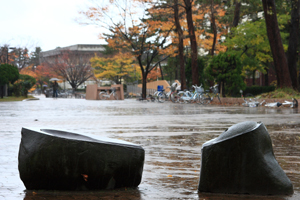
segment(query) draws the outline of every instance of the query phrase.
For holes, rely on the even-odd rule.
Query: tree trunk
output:
[[[191,47],[191,58],[192,76],[192,84],[195,85],[199,85],[199,72],[197,62],[198,53],[197,50],[197,44],[194,27],[192,16],[192,1],[190,0],[184,0],[185,4],[186,15],[187,19],[189,35],[190,39]]]
[[[2,100],[4,96],[4,86],[2,84],[0,87],[0,94]]]
[[[143,73],[142,86],[142,99],[145,100],[146,99],[147,89],[147,84],[146,86],[147,82],[147,73],[143,72],[142,75]]]
[[[291,11],[290,33],[288,50],[287,55],[288,62],[288,66],[291,78],[293,88],[296,90],[298,90],[297,74],[297,51],[299,28],[299,20],[300,4],[300,0],[292,0],[291,2],[292,6]]]
[[[184,54],[183,37],[183,32],[180,24],[179,17],[178,4],[178,0],[174,0],[174,16],[176,28],[179,40],[178,48],[179,50],[179,56],[180,72],[181,76],[180,77],[181,85],[181,89],[183,90],[187,88],[186,85],[185,69]],[[176,72],[177,74],[177,69]]]
[[[225,83],[223,82],[221,82],[221,88],[222,92],[221,90],[222,97],[226,97],[225,92]]]
[[[181,70],[181,66],[178,67],[178,63],[176,61],[175,63],[176,67],[174,76],[174,80],[178,80],[179,74],[178,76],[179,72],[178,74],[179,70]],[[180,79],[181,81],[181,77],[180,75]],[[171,80],[173,80],[172,78]],[[178,57],[177,56],[177,58],[178,58]],[[176,60],[177,60],[177,59],[176,58]],[[179,69],[178,70],[178,68],[179,68]]]
[[[141,70],[142,76],[142,99],[146,99],[147,85],[146,86],[147,81],[147,77],[148,73],[147,70],[149,69],[148,65],[145,70],[143,67],[142,61],[141,56],[141,55],[137,56],[136,59],[137,59]]]
[[[266,70],[266,74],[264,75],[265,77],[265,84],[263,85],[268,86],[269,86],[269,68],[267,67],[264,69]]]
[[[267,33],[272,53],[277,75],[277,86],[281,88],[286,87],[292,87],[292,83],[290,78],[290,74],[287,61],[283,47],[278,25],[277,19],[276,12],[275,0],[262,0],[264,10],[264,14],[266,23]]]
[[[214,37],[213,38],[213,42],[210,54],[213,56],[214,56],[215,47],[216,45],[217,33],[217,29],[215,21],[214,10],[214,1],[212,0],[211,3],[211,25],[213,32]]]
[[[256,84],[255,75],[256,70],[253,70],[252,73],[252,85],[255,85]]]
[[[240,0],[237,0],[235,3],[234,20],[233,18],[233,27],[237,27],[237,26],[239,22],[240,16],[240,10],[241,4]]]

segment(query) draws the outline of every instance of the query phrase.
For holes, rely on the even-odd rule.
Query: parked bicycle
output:
[[[201,93],[200,97],[199,95],[200,101],[199,99],[200,104],[205,104],[203,105],[209,104],[212,100],[213,102],[214,96],[215,98],[216,96],[221,104],[221,101],[219,95],[218,85],[217,84],[215,85],[210,87],[210,90],[206,90],[206,92]],[[212,91],[212,94],[210,95],[209,91]]]
[[[99,98],[102,100],[106,100],[111,98],[112,95],[113,99],[112,97],[113,100],[118,100],[118,95],[116,94],[116,90],[117,89],[113,88],[111,89],[111,93],[109,93],[109,90],[105,90],[105,92],[103,91],[99,93]]]
[[[253,99],[251,98],[248,100],[244,98],[244,103],[242,103],[243,106],[248,107],[257,107],[262,105],[265,101],[264,99],[262,102],[260,102],[255,98]]]
[[[175,103],[179,101],[179,97],[178,94],[181,89],[181,85],[176,82],[174,82],[171,86],[170,90],[171,92],[169,97],[172,102]]]
[[[278,107],[290,105],[291,108],[298,108],[298,103],[297,99],[293,98],[292,97],[292,101],[288,101],[286,100],[282,103],[278,102],[268,103],[265,104],[266,107]]]
[[[290,105],[291,108],[298,108],[298,103],[297,99],[293,98],[292,99],[291,103],[290,101],[286,101],[286,99],[284,103],[281,104],[285,105]]]
[[[157,92],[155,95],[157,101],[161,103],[165,102],[167,99],[167,94],[165,93],[165,89],[160,89],[162,90],[158,91]]]
[[[157,89],[153,95],[149,95],[149,97],[152,102],[157,101],[161,103],[165,102],[168,98],[168,96],[169,92],[168,94],[165,92],[165,89],[163,89],[163,86],[159,85]]]
[[[197,85],[193,85],[191,86],[195,89],[194,92],[188,90],[182,91],[181,90],[178,94],[178,101],[181,103],[188,103],[195,102],[199,104],[200,104],[200,98],[199,98],[201,94],[202,89],[203,90],[202,86],[197,87]]]

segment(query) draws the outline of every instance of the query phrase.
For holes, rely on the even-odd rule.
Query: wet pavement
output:
[[[145,200],[152,199],[257,199],[300,199],[300,110],[289,108],[267,108],[263,107],[253,108],[245,107],[203,106],[192,104],[174,104],[170,102],[161,103],[143,102],[134,100],[114,101],[90,101],[82,99],[54,99],[37,96],[40,100],[16,102],[0,102],[0,200],[35,200],[44,199],[49,200],[60,199],[64,200],[83,199],[141,199]],[[67,130],[71,132],[93,134],[127,141],[139,144],[145,149],[145,161],[142,181],[138,188],[123,188],[116,190],[94,191],[75,192],[71,191],[26,191],[25,187],[19,177],[18,168],[18,152],[22,127],[33,127],[59,129]],[[244,121],[260,121],[265,124],[272,138],[274,153],[278,162],[294,185],[294,196],[263,196],[207,194],[197,192],[200,172],[200,165],[201,147],[203,143],[218,136],[227,128],[232,125]]]

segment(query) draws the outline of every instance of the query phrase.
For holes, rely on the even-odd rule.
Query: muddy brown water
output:
[[[268,108],[262,107],[254,108],[211,106],[202,106],[191,104],[173,104],[169,102],[162,103],[142,102],[133,100],[117,101],[90,101],[74,99],[60,99],[56,100],[41,98],[40,101],[11,103],[0,104],[1,129],[0,154],[0,166],[5,166],[0,171],[4,177],[4,181],[0,181],[0,199],[18,199],[33,200],[44,199],[49,200],[60,199],[64,200],[83,199],[187,199],[268,199],[300,199],[300,115],[298,109],[284,108]],[[145,161],[142,181],[138,188],[122,188],[114,190],[92,191],[27,191],[18,176],[17,161],[17,156],[21,127],[35,127],[61,129],[81,133],[95,134],[128,141],[142,146],[145,150]],[[266,126],[272,139],[274,153],[278,162],[292,182],[294,187],[294,194],[290,196],[262,196],[198,193],[197,189],[199,181],[201,154],[201,147],[203,143],[218,136],[227,128],[242,121],[262,121]],[[7,174],[5,169],[10,168],[11,173]]]

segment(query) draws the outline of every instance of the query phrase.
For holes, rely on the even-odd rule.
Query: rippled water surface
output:
[[[0,179],[0,199],[24,199],[28,200],[45,199],[49,200],[60,199],[64,200],[79,199],[221,199],[300,199],[300,116],[298,109],[284,108],[268,108],[260,107],[256,108],[209,106],[204,107],[192,104],[173,104],[169,102],[162,103],[142,102],[133,100],[117,101],[90,101],[79,99],[47,99],[40,97],[40,101],[35,101],[0,103],[0,151],[0,175],[5,178]],[[78,133],[94,134],[127,141],[141,145],[145,150],[145,161],[142,181],[138,188],[123,188],[115,190],[75,192],[61,191],[27,191],[19,177],[17,165],[18,146],[20,142],[20,131],[22,127],[34,127],[60,129]],[[274,153],[278,162],[293,183],[295,193],[291,196],[265,196],[212,194],[198,193],[197,189],[199,181],[201,154],[201,147],[203,143],[218,136],[226,129],[232,125],[244,121],[260,121],[265,124],[272,139]]]

